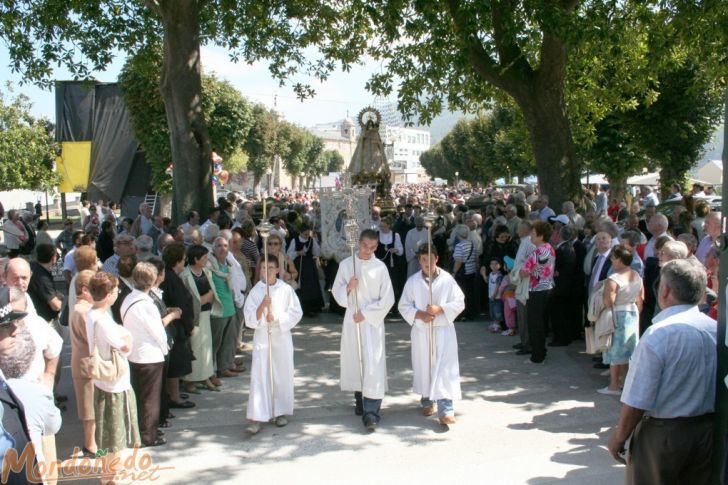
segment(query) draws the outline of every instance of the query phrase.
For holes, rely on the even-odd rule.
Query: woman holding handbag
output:
[[[109,273],[99,272],[92,277],[88,287],[94,303],[86,318],[86,327],[89,345],[90,360],[94,378],[94,407],[96,423],[96,443],[99,448],[107,450],[107,454],[102,458],[107,469],[117,453],[140,444],[135,396],[131,386],[129,368],[127,357],[132,350],[133,339],[129,331],[115,323],[108,310],[116,300],[118,293],[118,279]],[[101,481],[107,483],[113,481],[113,476],[111,480]]]
[[[141,439],[144,446],[156,446],[165,444],[166,440],[158,436],[157,429],[159,425],[164,371],[165,357],[168,352],[168,343],[165,327],[182,315],[179,309],[173,309],[163,317],[149,292],[159,284],[159,279],[165,276],[151,262],[139,262],[133,270],[132,277],[135,288],[122,304],[121,311],[124,328],[130,331],[135,343],[134,347],[128,357],[131,369],[131,380],[137,399]]]
[[[611,257],[613,273],[605,280],[603,296],[603,310],[612,310],[614,325],[614,332],[611,345],[603,357],[603,362],[610,365],[610,382],[608,386],[597,391],[601,394],[621,396],[621,385],[626,376],[629,360],[635,349],[639,338],[639,315],[642,309],[643,297],[643,284],[642,279],[637,272],[631,269],[633,251],[620,245],[612,248]]]
[[[70,331],[72,352],[71,361],[71,370],[76,399],[78,416],[83,425],[83,443],[82,452],[84,457],[95,457],[97,450],[95,437],[96,427],[94,408],[94,386],[93,379],[82,367],[83,360],[89,356],[89,345],[86,328],[86,316],[93,304],[93,299],[89,291],[89,283],[95,272],[87,269],[79,271],[73,278],[75,287],[76,302],[71,311],[70,318]]]

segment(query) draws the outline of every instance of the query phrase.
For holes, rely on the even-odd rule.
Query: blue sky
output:
[[[357,66],[347,73],[339,71],[333,73],[325,83],[299,77],[298,82],[307,82],[313,86],[317,93],[315,98],[302,102],[297,99],[290,85],[281,87],[269,74],[266,63],[260,62],[250,65],[230,62],[225,50],[218,47],[203,47],[202,52],[203,69],[207,72],[215,72],[220,77],[229,81],[249,99],[273,107],[274,98],[277,94],[277,109],[290,121],[306,126],[337,120],[346,116],[347,110],[353,117],[364,106],[373,102],[374,98],[365,88],[365,83],[373,72],[379,68],[378,63],[370,62],[366,65]],[[9,53],[3,44],[0,48],[0,81],[4,92],[6,81],[12,81],[16,92],[27,94],[33,103],[33,115],[55,119],[54,93],[50,90],[43,90],[31,84],[20,85],[21,77],[10,70]],[[96,80],[104,82],[115,82],[124,62],[124,55],[119,54],[105,72],[94,73]],[[55,70],[55,79],[62,80],[70,79],[68,71],[62,67]]]

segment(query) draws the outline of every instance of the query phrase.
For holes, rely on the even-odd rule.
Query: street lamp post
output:
[[[456,182],[456,188],[459,188],[459,172],[457,171],[455,172]]]

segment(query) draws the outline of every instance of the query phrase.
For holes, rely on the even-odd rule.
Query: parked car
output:
[[[682,198],[678,199],[671,199],[663,202],[657,205],[657,212],[662,214],[669,218],[677,206],[682,205]],[[712,211],[721,211],[722,207],[722,196],[713,196],[698,197],[694,199],[695,201],[704,200],[708,203]],[[638,213],[638,215],[641,219],[644,215],[644,209],[642,209]]]

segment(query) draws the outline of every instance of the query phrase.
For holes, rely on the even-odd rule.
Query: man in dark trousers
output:
[[[626,465],[626,483],[643,484],[710,483],[712,450],[714,441],[715,423],[714,415],[717,371],[717,323],[699,311],[698,306],[704,295],[707,282],[705,269],[693,260],[681,259],[668,262],[661,269],[657,300],[662,311],[653,318],[652,324],[641,338],[632,357],[621,397],[622,409],[618,423],[608,443],[608,450],[614,459]],[[625,442],[631,436],[629,455],[625,457]]]
[[[573,336],[570,330],[571,315],[566,310],[573,299],[575,280],[576,255],[572,243],[574,229],[567,225],[563,225],[560,231],[560,242],[555,250],[554,290],[552,292],[549,307],[549,312],[553,339],[548,345],[556,347],[570,345]]]

